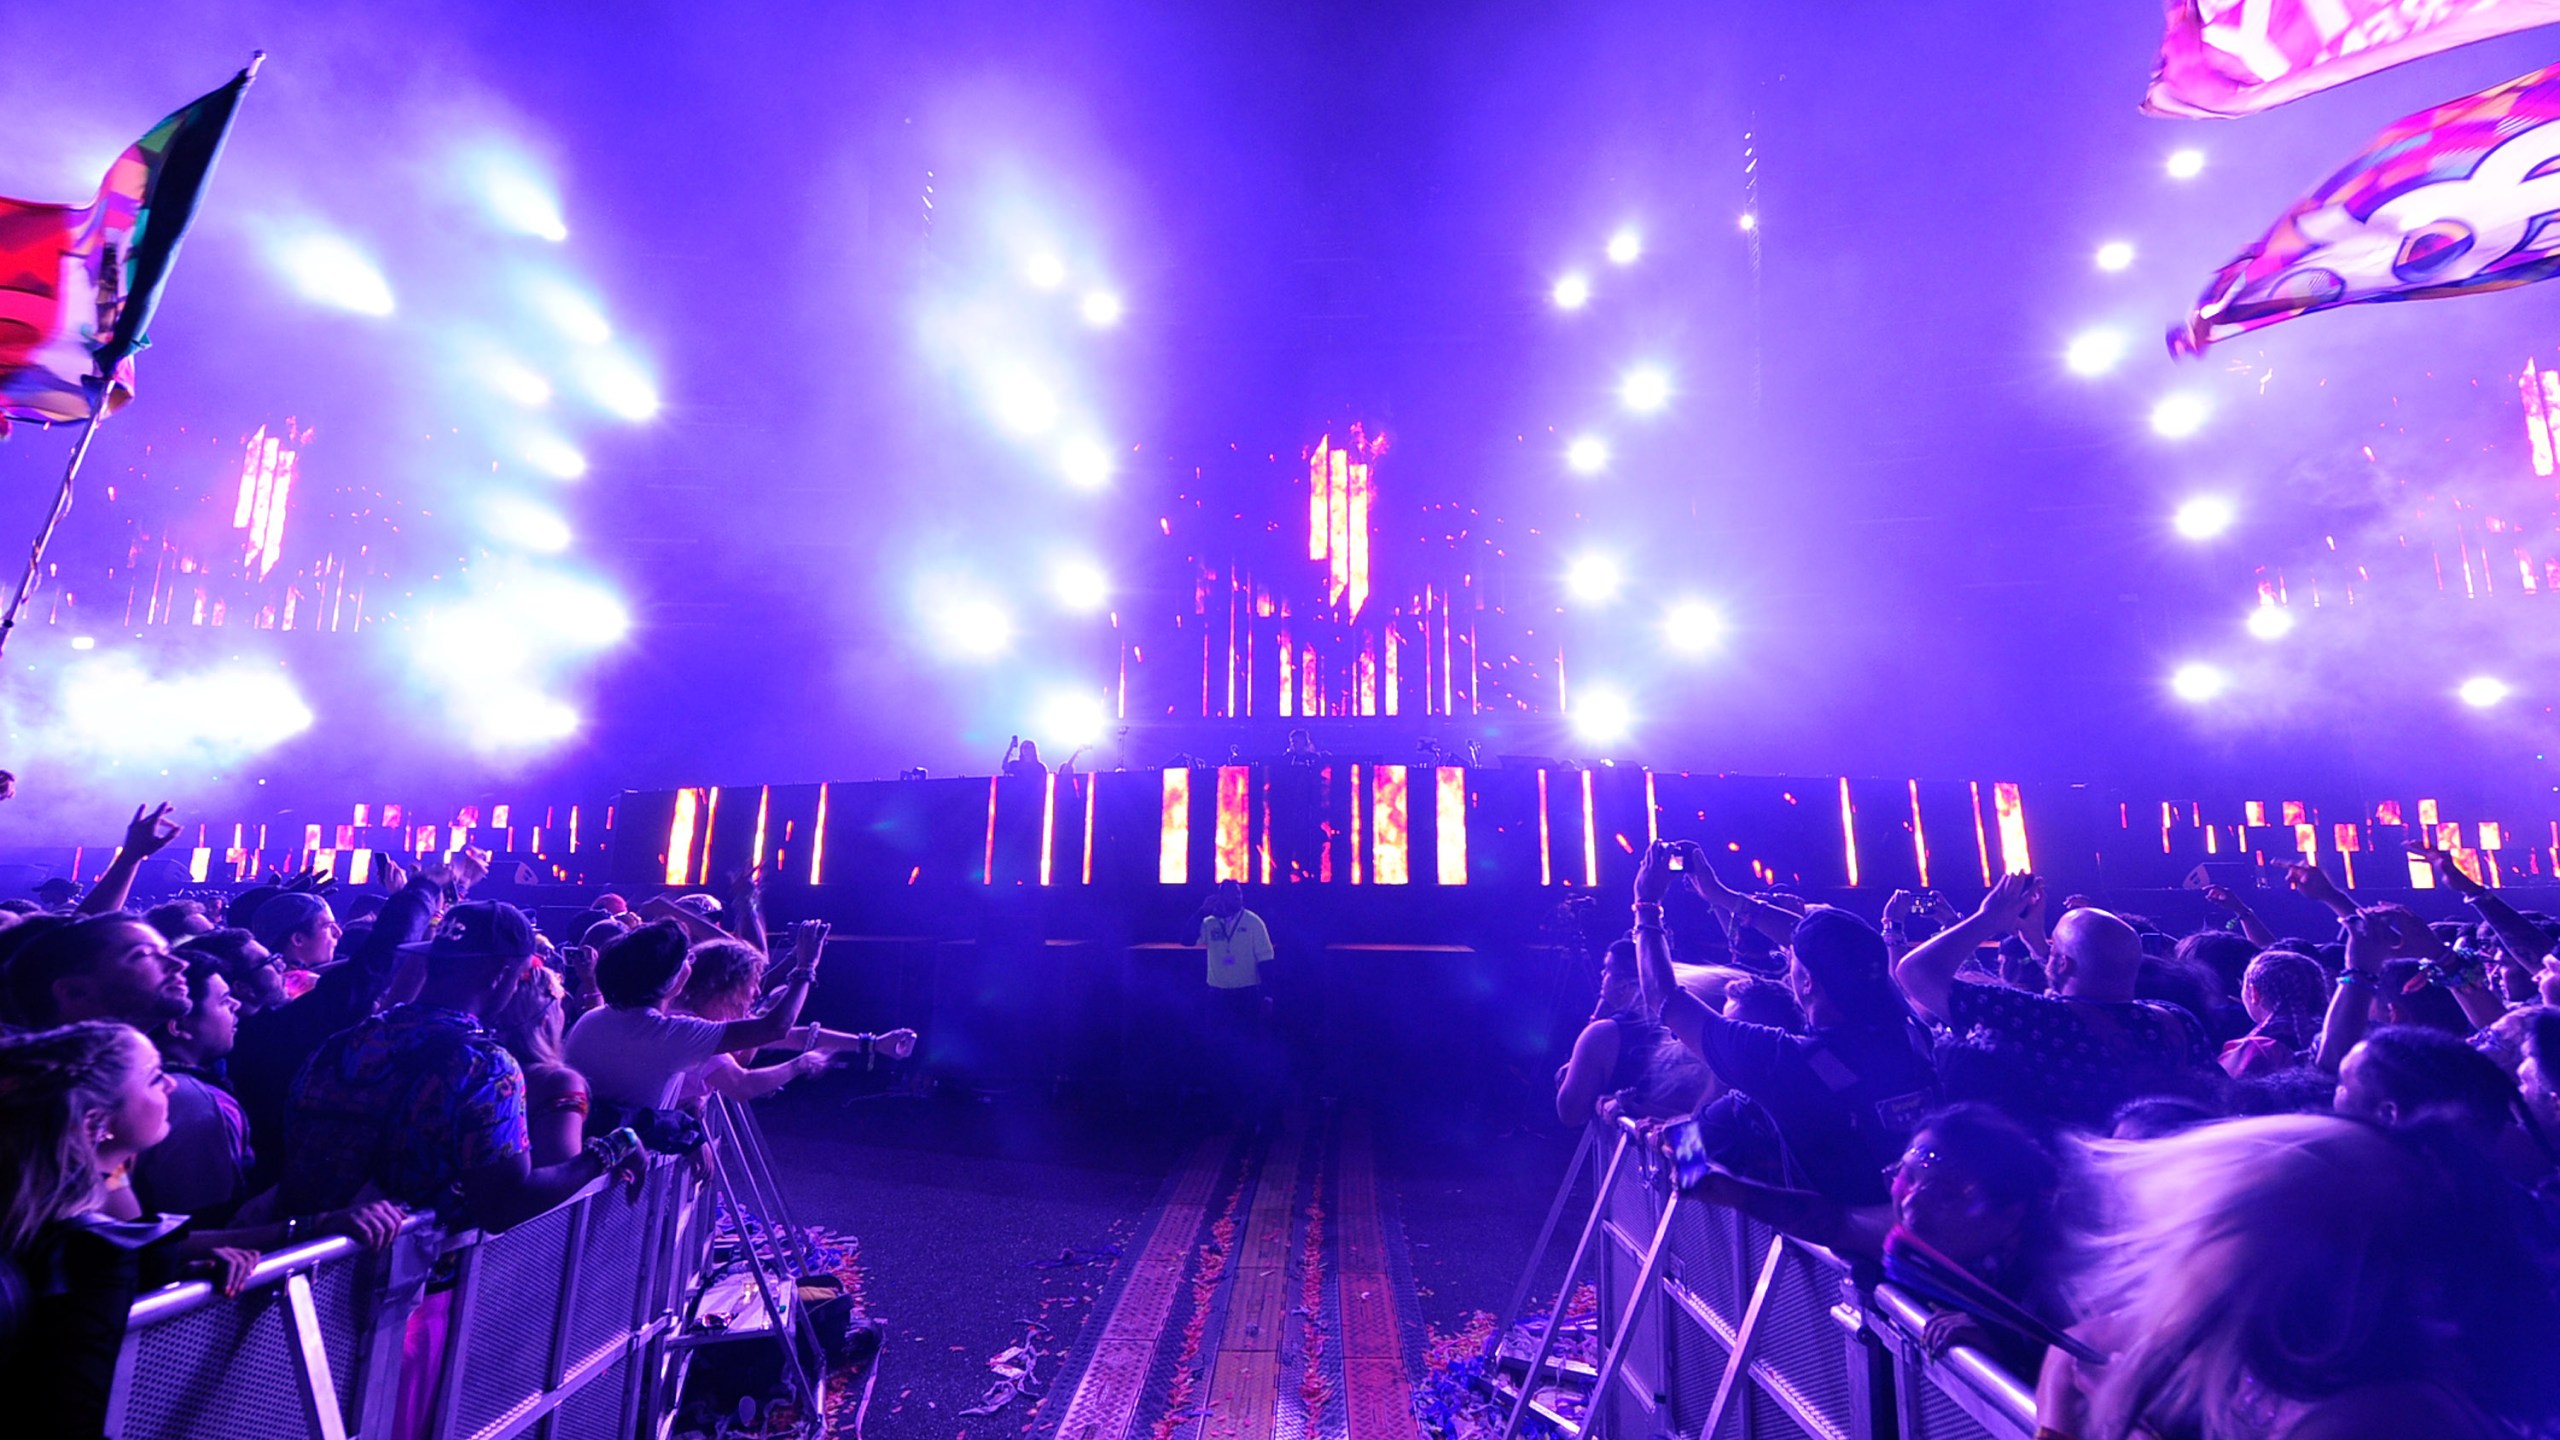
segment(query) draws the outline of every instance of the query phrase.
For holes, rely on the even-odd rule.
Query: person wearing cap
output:
[[[263,946],[283,960],[288,969],[319,972],[334,964],[343,930],[325,897],[305,892],[282,891],[269,898],[254,911],[248,928]]]
[[[1660,1000],[1662,1023],[1702,1058],[1724,1083],[1757,1104],[1774,1127],[1783,1157],[1806,1185],[1845,1205],[1881,1204],[1888,1198],[1884,1176],[1936,1101],[1936,1077],[1926,1036],[1893,983],[1885,942],[1864,920],[1844,910],[1816,906],[1800,918],[1731,891],[1716,880],[1702,847],[1690,841],[1656,841],[1646,852],[1635,881],[1635,935],[1647,1001]],[[1662,902],[1674,878],[1685,878],[1702,898],[1729,918],[1729,930],[1746,923],[1780,929],[1792,950],[1789,979],[1807,1014],[1805,1034],[1727,1018],[1674,983]],[[1675,855],[1683,862],[1678,877],[1670,866]]]
[[[715,1021],[665,1010],[683,990],[691,974],[691,951],[685,929],[673,920],[655,920],[602,947],[594,961],[595,980],[604,1003],[581,1016],[569,1032],[565,1059],[590,1082],[598,1115],[666,1109],[673,1104],[686,1077],[719,1055],[748,1055],[788,1038],[814,979],[824,933],[805,933],[788,967],[773,978],[783,989],[770,1008],[744,1018]]]
[[[438,925],[432,939],[403,947],[425,962],[418,998],[365,1021],[323,1043],[293,1086],[280,1199],[287,1213],[307,1213],[345,1204],[370,1188],[403,1204],[498,1229],[549,1209],[627,1158],[637,1137],[595,1141],[568,1161],[538,1169],[532,1165],[524,1073],[488,1022],[504,1010],[536,961],[533,925],[521,911],[500,901],[458,904]]]

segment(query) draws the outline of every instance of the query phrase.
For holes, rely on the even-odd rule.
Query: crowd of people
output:
[[[2412,846],[2467,915],[2429,924],[2401,904],[2361,904],[2310,863],[2286,867],[2288,888],[2329,912],[2318,934],[2279,934],[2241,894],[2206,892],[2225,921],[2184,937],[2074,895],[2055,902],[2034,874],[2002,876],[1969,916],[1933,894],[1894,894],[1876,925],[1848,910],[1725,886],[1695,843],[1661,841],[1639,863],[1631,930],[1609,953],[1598,1011],[1557,1080],[1560,1118],[1625,1117],[1656,1133],[1691,1196],[1732,1207],[1833,1251],[1936,1306],[1924,1344],[1969,1344],[2037,1383],[2040,1437],[2491,1437],[2560,1425],[2560,1147],[2560,923],[2513,907],[2445,852]],[[1703,901],[1718,922],[1676,950],[1664,906],[1675,886]]]
[[[467,850],[412,870],[379,855],[373,887],[357,890],[310,872],[224,897],[178,899],[135,913],[127,907],[138,868],[178,833],[167,806],[136,813],[114,862],[87,888],[48,885],[39,901],[0,901],[0,1383],[12,1396],[10,1434],[37,1437],[100,1435],[129,1307],[140,1291],[184,1277],[238,1295],[265,1253],[332,1235],[383,1248],[419,1217],[448,1230],[506,1228],[657,1152],[684,1153],[700,1145],[703,1096],[762,1097],[848,1053],[903,1059],[916,1043],[912,1030],[856,1035],[798,1021],[828,937],[823,922],[801,923],[774,967],[751,876],[725,906],[708,893],[629,904],[609,894],[550,936],[516,905],[470,895],[487,877],[487,857]],[[435,1284],[410,1325],[410,1354],[440,1355],[448,1291]],[[404,1373],[403,1426],[420,1434],[433,1379]]]

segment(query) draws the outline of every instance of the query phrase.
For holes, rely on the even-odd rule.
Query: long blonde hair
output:
[[[2373,1385],[2426,1381],[2447,1386],[2506,1419],[2544,1419],[2557,1410],[2552,1380],[2534,1374],[2559,1331],[2549,1290],[2503,1207],[2495,1174],[2452,1133],[2398,1134],[2330,1115],[2279,1115],[2213,1123],[2153,1141],[2089,1143],[2090,1160],[2113,1212],[2089,1240],[2079,1297],[2081,1314],[2112,1316],[2134,1343],[2107,1366],[2092,1436],[2121,1440],[2143,1424],[2228,1440],[2272,1434],[2288,1409]]]
[[[93,1116],[115,1110],[132,1080],[146,1043],[138,1031],[117,1022],[83,1022],[42,1031],[0,1036],[0,1253],[18,1254],[50,1223],[97,1208],[104,1196]]]

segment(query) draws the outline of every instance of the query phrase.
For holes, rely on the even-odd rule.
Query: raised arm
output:
[[[2377,912],[2352,912],[2343,920],[2347,931],[2346,962],[2326,1011],[2314,1059],[2318,1070],[2335,1075],[2347,1054],[2362,1037],[2370,1024],[2372,1002],[2378,989],[2383,962],[2390,956],[2395,941],[2389,921]]]
[[[1717,1168],[1683,1192],[1690,1197],[1731,1208],[1797,1238],[1843,1254],[1882,1257],[1892,1212],[1885,1207],[1847,1207],[1817,1192],[1779,1188],[1743,1178]]]
[[[2243,897],[2221,885],[2209,885],[2203,892],[2208,903],[2232,915],[2239,925],[2241,934],[2253,944],[2265,948],[2277,945],[2278,937]]]
[[[2529,977],[2538,973],[2540,962],[2555,949],[2539,927],[2462,869],[2450,854],[2418,842],[2409,842],[2406,849],[2428,862],[2441,885],[2472,906],[2498,937],[2501,963],[2524,972]]]
[[[105,914],[124,909],[142,861],[166,847],[180,831],[178,823],[169,818],[172,807],[165,801],[147,813],[139,805],[117,853],[76,908],[83,914]]]
[[[1712,869],[1702,845],[1695,841],[1669,842],[1683,855],[1684,872],[1693,891],[1712,908],[1730,929],[1747,924],[1781,947],[1792,944],[1795,925],[1802,917],[1799,913],[1737,891],[1725,885]]]
[[[2357,914],[2357,906],[2351,897],[2334,883],[2315,863],[2297,862],[2285,865],[2287,881],[2291,888],[2328,908],[2343,921]]]
[[[1895,977],[1911,1000],[1933,1014],[1946,1019],[1957,976],[1966,960],[1981,946],[2022,928],[2030,911],[2041,900],[2042,880],[2032,874],[2021,872],[2000,877],[1986,894],[1976,911],[1911,949],[1894,967]]]
[[[1705,1005],[1677,983],[1661,908],[1672,878],[1668,865],[1675,845],[1659,840],[1648,847],[1638,867],[1634,885],[1635,939],[1644,1009],[1695,1051],[1703,1048],[1702,1036],[1708,1013]]]
[[[795,945],[790,967],[777,978],[782,992],[763,1012],[745,1019],[725,1023],[719,1047],[723,1053],[749,1051],[776,1044],[790,1033],[811,988],[828,929],[826,921],[802,921],[795,929]]]

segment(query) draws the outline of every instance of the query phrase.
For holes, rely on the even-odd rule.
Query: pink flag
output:
[[[2231,119],[2262,111],[2407,61],[2505,33],[2560,21],[2560,0],[2167,0],[2167,28],[2157,72],[2141,108],[2154,116]]]
[[[2311,312],[2351,304],[2443,297],[2524,285],[2560,273],[2560,65],[2550,66],[2484,92],[2406,117],[2386,128],[2355,160],[2289,209],[2263,237],[2216,273],[2187,321],[2169,336],[2172,354],[2196,354],[2215,341]]]

